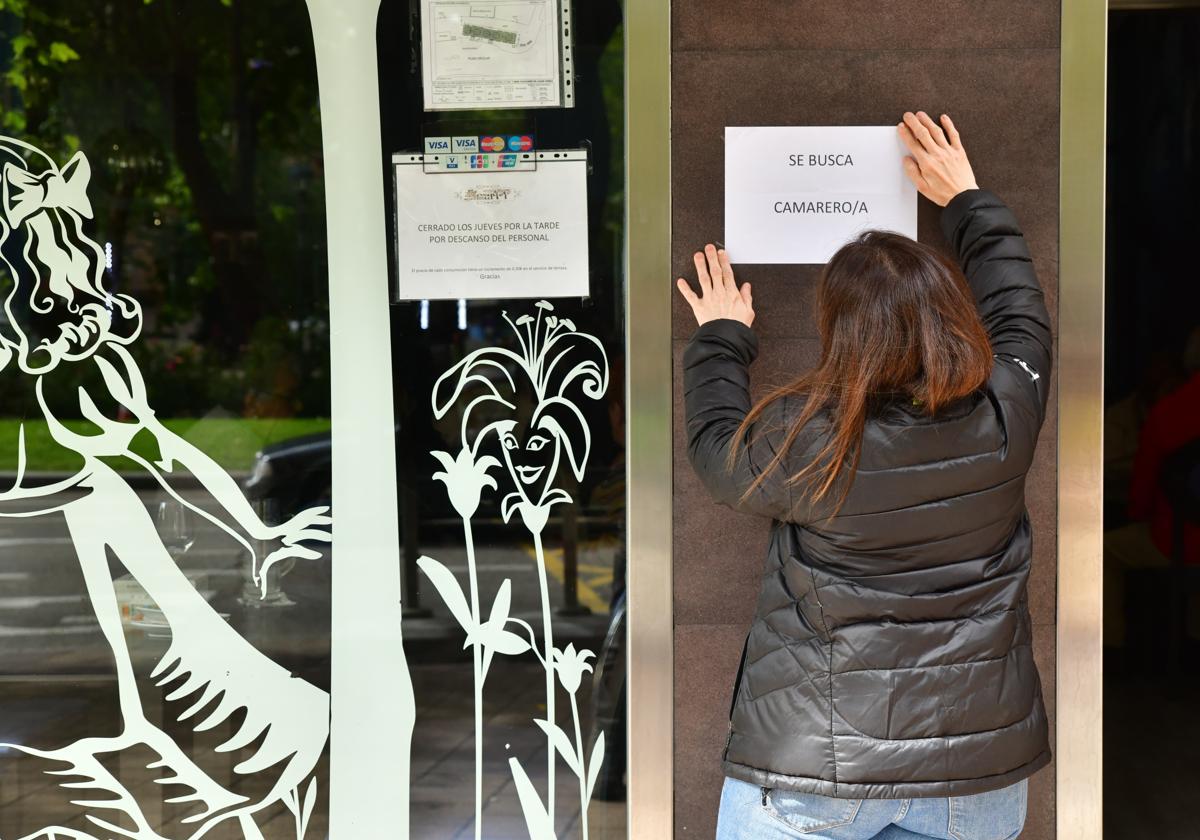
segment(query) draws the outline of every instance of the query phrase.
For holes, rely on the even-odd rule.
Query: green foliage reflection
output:
[[[61,160],[83,147],[95,168],[90,196],[97,211],[94,238],[112,245],[112,288],[138,298],[148,318],[137,354],[161,415],[200,417],[215,409],[243,417],[329,416],[326,252],[319,113],[312,40],[307,17],[287,0],[120,0],[86,4],[75,0],[0,0],[0,126]],[[10,416],[22,413],[21,398],[0,380],[0,411]],[[11,280],[2,278],[0,294],[6,294]]]

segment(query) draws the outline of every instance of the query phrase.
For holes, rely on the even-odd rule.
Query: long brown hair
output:
[[[739,429],[730,452],[730,467],[754,424],[773,401],[794,395],[805,399],[804,407],[788,428],[783,445],[746,492],[748,498],[783,461],[802,429],[822,411],[828,411],[829,428],[826,443],[809,463],[786,480],[791,485],[803,484],[809,502],[825,500],[840,483],[834,513],[846,499],[861,457],[865,423],[873,407],[883,400],[904,399],[929,416],[976,391],[988,380],[992,365],[992,349],[965,278],[956,264],[934,249],[897,234],[869,231],[841,248],[826,266],[820,282],[817,303],[821,353],[819,366],[790,383],[774,389],[750,410]]]

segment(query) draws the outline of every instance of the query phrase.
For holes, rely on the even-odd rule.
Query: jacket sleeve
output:
[[[1043,414],[1048,396],[1052,341],[1049,316],[1027,246],[1013,213],[998,197],[984,190],[968,190],[953,198],[942,213],[942,228],[965,273],[998,362],[1019,367],[1025,375],[1017,377],[1027,383],[1024,391],[1035,405],[1039,415]]]
[[[735,320],[722,319],[706,323],[697,330],[683,354],[683,373],[689,459],[697,474],[716,500],[739,511],[786,521],[794,518],[792,489],[786,480],[791,473],[786,459],[745,499],[745,492],[772,462],[786,434],[786,399],[775,400],[750,429],[734,463],[729,465],[729,453],[737,430],[751,408],[748,367],[757,355],[757,339],[750,328]]]

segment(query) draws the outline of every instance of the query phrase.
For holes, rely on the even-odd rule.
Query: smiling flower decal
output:
[[[535,315],[523,314],[514,321],[505,312],[503,317],[517,336],[520,352],[498,347],[483,348],[470,354],[438,379],[434,391],[434,415],[441,420],[467,391],[478,391],[462,410],[461,429],[464,445],[477,453],[485,437],[494,433],[501,439],[504,462],[515,488],[501,501],[503,518],[508,521],[516,510],[529,531],[539,533],[545,528],[552,505],[572,501],[568,493],[553,484],[564,461],[577,481],[582,480],[591,442],[589,426],[574,400],[580,396],[598,401],[608,387],[609,372],[603,348],[595,337],[578,331],[571,320],[554,315],[550,302],[538,301]],[[510,415],[485,424],[472,439],[469,432],[473,412],[484,404]],[[530,404],[521,403],[522,389],[533,399]]]

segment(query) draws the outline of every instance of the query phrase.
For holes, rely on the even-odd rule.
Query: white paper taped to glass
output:
[[[421,0],[424,110],[502,109],[507,108],[573,107],[570,3],[552,0]]]
[[[397,300],[586,297],[589,293],[589,266],[586,181],[587,150],[544,150],[527,154],[461,155],[462,168],[428,170],[426,154],[394,154],[393,159],[396,208]],[[535,157],[536,168],[529,168],[525,158]]]
[[[887,230],[917,238],[917,191],[904,173],[902,160],[908,153],[893,126],[873,127],[726,127],[725,132],[725,246],[733,263],[788,264],[818,264],[827,262],[839,247],[867,229]]]

